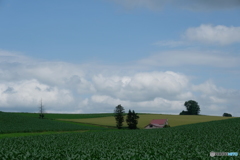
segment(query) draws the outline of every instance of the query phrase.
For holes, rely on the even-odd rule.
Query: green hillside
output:
[[[12,113],[0,112],[0,134],[5,133],[10,133],[29,132],[34,132],[53,131],[64,131],[83,130],[94,130],[103,129],[105,128],[86,125],[85,125],[78,123],[71,123],[63,122],[47,119],[40,119],[37,117],[30,116],[26,116],[19,114]]]

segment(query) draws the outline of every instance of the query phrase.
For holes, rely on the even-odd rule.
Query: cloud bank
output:
[[[218,87],[212,82],[208,81],[198,84],[194,84],[190,78],[186,74],[170,71],[140,71],[134,70],[126,72],[137,66],[126,66],[122,68],[114,66],[103,66],[99,64],[73,64],[62,62],[50,62],[31,59],[15,53],[0,51],[0,77],[0,110],[5,111],[37,112],[40,101],[42,99],[46,112],[51,112],[60,113],[64,112],[69,113],[91,113],[112,112],[117,105],[121,103],[125,110],[133,109],[137,112],[143,112],[171,114],[177,114],[186,108],[183,105],[185,101],[192,99],[197,101],[200,105],[202,114],[220,115],[228,109],[230,104],[232,108],[228,110],[232,113],[238,109],[236,108],[240,94],[238,90],[229,90]],[[146,65],[141,64],[141,67],[146,67]]]

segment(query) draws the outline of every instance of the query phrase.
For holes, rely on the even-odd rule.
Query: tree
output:
[[[124,114],[123,116],[124,112],[125,114],[124,109],[121,105],[120,103],[118,106],[117,105],[114,111],[115,114],[114,115],[116,121],[116,125],[118,129],[121,129],[124,121]]]
[[[44,108],[42,104],[42,100],[41,98],[40,108],[39,106],[39,111],[40,115],[39,113],[39,118],[42,119],[44,118]]]
[[[184,111],[180,112],[179,116],[180,115],[188,115],[188,112],[183,110]]]
[[[126,121],[128,125],[128,128],[131,129],[137,129],[138,120],[139,116],[134,112],[134,109],[132,113],[130,109],[129,112],[128,112]]]
[[[184,104],[185,108],[186,107],[188,115],[199,115],[200,111],[200,108],[197,102],[192,100],[188,100],[190,101],[186,101]]]
[[[224,117],[232,117],[232,115],[228,113],[224,113],[223,116]]]

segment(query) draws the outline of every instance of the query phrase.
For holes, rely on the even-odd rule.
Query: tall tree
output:
[[[134,109],[132,113],[133,115],[133,121],[132,119],[133,125],[133,129],[137,129],[137,127],[139,116],[138,117],[137,113],[135,113]]]
[[[137,129],[138,120],[139,116],[138,116],[133,109],[132,113],[131,110],[129,110],[126,121],[128,125],[128,128],[131,129]]]
[[[132,113],[130,109],[129,108],[129,112],[128,112],[126,120],[128,127],[129,128],[131,129],[132,127]]]
[[[118,129],[121,129],[124,121],[124,112],[125,114],[124,109],[121,105],[120,103],[118,106],[117,105],[114,111],[115,114],[114,115],[116,121],[116,125]]]
[[[41,100],[39,110],[39,114],[40,112],[39,117],[41,119],[45,118],[44,117],[44,108],[42,104],[42,98]]]
[[[185,108],[186,106],[187,112],[190,116],[191,115],[199,115],[200,111],[200,108],[197,102],[193,100],[188,100],[190,101],[186,101],[184,104]]]

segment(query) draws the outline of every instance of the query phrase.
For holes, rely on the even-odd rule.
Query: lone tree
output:
[[[40,112],[39,117],[41,119],[45,118],[44,117],[44,109],[42,103],[42,98],[41,100],[39,110],[39,114]]]
[[[124,112],[125,114],[124,109],[121,105],[120,103],[118,106],[117,105],[114,111],[115,115],[114,116],[116,121],[116,125],[118,129],[121,129],[124,121]]]
[[[139,116],[134,112],[134,109],[132,113],[130,109],[129,112],[128,112],[126,121],[128,125],[128,128],[131,129],[137,129],[138,120]]]
[[[179,114],[182,115],[199,115],[200,111],[200,108],[197,102],[193,100],[188,100],[190,101],[186,101],[184,104],[185,108],[186,106],[187,111],[183,111]]]
[[[232,117],[232,115],[228,113],[224,113],[223,116],[224,117]]]

